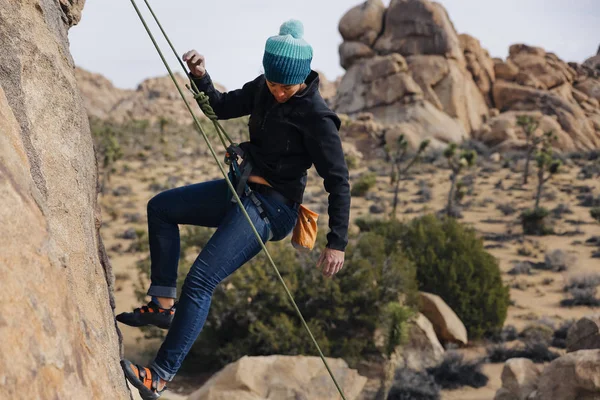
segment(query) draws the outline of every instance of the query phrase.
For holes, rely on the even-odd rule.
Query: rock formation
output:
[[[516,115],[536,113],[545,127],[554,131],[558,138],[554,146],[565,151],[588,150],[600,147],[600,55],[593,56],[581,65],[563,62],[555,55],[540,48],[519,44],[511,46],[507,60],[492,59],[476,38],[457,33],[446,11],[440,4],[427,0],[392,0],[387,10],[380,0],[369,0],[348,11],[339,24],[339,30],[344,40],[339,49],[341,66],[346,69],[333,104],[336,110],[353,118],[367,111],[389,129],[413,137],[411,145],[427,138],[434,139],[434,146],[472,137],[500,150],[524,146],[524,133],[516,125]],[[391,143],[384,138],[382,144]]]
[[[468,51],[461,48],[461,42],[444,9],[438,4],[423,0],[393,0],[385,11],[381,2],[371,0],[353,8],[340,20],[339,30],[345,40],[340,47],[341,64],[348,71],[342,78],[335,103],[336,111],[353,116],[361,112],[370,112],[380,121],[387,124],[404,124],[398,129],[412,133],[421,139],[432,138],[444,143],[470,137],[470,131],[480,128],[488,113],[485,90],[490,84],[492,71],[491,62],[484,59],[485,53],[475,40],[463,39]],[[376,40],[358,40],[357,37],[372,37],[378,28],[380,32]],[[481,89],[475,82],[468,68],[476,72]]]
[[[101,221],[97,198],[97,170],[88,120],[74,75],[74,64],[69,52],[67,36],[69,27],[78,22],[84,0],[55,1],[45,0],[0,0],[0,219],[4,231],[0,237],[0,277],[2,284],[0,300],[0,380],[4,398],[43,399],[91,399],[100,398],[125,399],[130,397],[119,365],[120,345],[113,312],[112,287],[113,277],[98,231]]]
[[[525,136],[521,129],[516,127],[516,116],[521,114],[540,113],[537,117],[546,121],[541,123],[545,128],[540,127],[540,132],[550,129],[559,137],[555,147],[569,151],[584,149],[590,150],[600,147],[600,108],[597,96],[600,92],[600,81],[596,73],[586,67],[580,68],[576,65],[570,65],[562,61],[554,54],[545,52],[542,48],[518,44],[510,47],[507,61],[495,60],[496,80],[491,91],[494,105],[501,113],[492,119],[478,131],[474,133],[474,137],[487,143],[504,148],[517,148],[523,145]],[[499,120],[508,122],[500,124],[506,129],[499,129]]]

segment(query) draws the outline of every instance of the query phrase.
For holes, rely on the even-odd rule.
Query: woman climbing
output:
[[[303,38],[303,26],[299,21],[291,20],[281,26],[279,35],[267,38],[263,59],[264,74],[247,83],[240,89],[225,93],[216,90],[206,69],[204,57],[194,50],[186,52],[183,57],[199,90],[206,94],[215,113],[220,120],[250,115],[249,123],[250,141],[240,144],[238,150],[244,161],[241,167],[247,167],[247,191],[241,191],[241,201],[263,241],[278,241],[287,237],[296,224],[307,180],[307,170],[314,164],[329,195],[329,234],[317,264],[325,276],[331,277],[343,267],[347,236],[350,202],[348,173],[338,132],[341,120],[326,105],[318,90],[319,74],[311,70],[312,48]],[[117,320],[132,327],[152,325],[170,330],[153,362],[147,367],[138,366],[127,360],[121,361],[126,377],[139,391],[143,399],[156,399],[176,374],[189,350],[201,331],[208,314],[213,291],[219,283],[260,252],[261,246],[238,206],[231,202],[231,194],[224,179],[170,189],[150,199],[147,206],[151,267],[150,303],[130,312],[119,314]],[[179,224],[217,227],[215,232],[193,264],[185,280],[175,313],[177,270],[180,251]]]

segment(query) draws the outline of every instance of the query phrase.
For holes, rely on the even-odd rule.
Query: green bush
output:
[[[482,241],[473,230],[462,225],[453,218],[438,218],[432,215],[427,215],[405,224],[381,222],[370,223],[358,221],[360,227],[369,229],[386,237],[389,245],[393,245],[393,239],[400,244],[407,257],[416,264],[417,278],[420,290],[437,294],[453,309],[465,325],[471,338],[478,338],[487,333],[491,333],[501,328],[505,320],[509,303],[509,289],[502,282],[501,275],[497,260],[484,249]]]
[[[590,212],[591,217],[595,219],[596,221],[600,222],[600,207],[595,207],[591,209]]]
[[[356,183],[353,184],[351,190],[351,195],[360,197],[365,195],[368,191],[376,185],[376,175],[372,173],[368,173],[359,177]]]
[[[414,265],[395,247],[387,246],[385,238],[375,233],[365,233],[346,252],[346,265],[333,279],[324,278],[315,265],[320,252],[298,253],[287,243],[269,243],[268,247],[279,270],[322,350],[327,356],[344,358],[350,363],[369,357],[383,357],[389,343],[401,342],[405,333],[402,326],[416,305],[418,296]],[[318,355],[315,348],[288,299],[287,295],[264,255],[260,254],[219,285],[214,293],[210,313],[202,332],[187,357],[185,367],[203,370],[214,370],[244,355],[295,354]],[[390,334],[383,348],[374,343],[374,332],[379,328]],[[399,302],[402,298],[403,309],[389,305]]]
[[[527,209],[521,213],[521,221],[523,229],[523,233],[529,235],[545,235],[552,234],[553,230],[548,221],[549,211],[545,208],[539,207],[534,209]]]

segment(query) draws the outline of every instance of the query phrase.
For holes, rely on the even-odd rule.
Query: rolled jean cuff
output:
[[[157,364],[155,359],[148,367],[155,371],[160,378],[168,382],[169,382],[175,377],[175,373],[170,373],[158,365]]]
[[[150,296],[162,297],[175,299],[177,296],[177,288],[175,287],[171,287],[151,285],[147,293]]]

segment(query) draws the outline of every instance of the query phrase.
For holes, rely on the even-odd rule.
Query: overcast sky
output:
[[[179,53],[195,48],[207,57],[207,68],[214,80],[233,90],[261,73],[262,55],[266,38],[277,33],[282,22],[291,18],[299,19],[304,23],[306,40],[313,46],[314,52],[312,67],[324,73],[331,81],[345,72],[339,65],[338,47],[342,40],[337,28],[340,19],[346,11],[362,2],[346,0],[148,0]],[[479,39],[492,56],[506,58],[510,44],[519,43],[540,46],[555,53],[563,60],[581,62],[595,54],[600,43],[600,0],[441,0],[458,32],[470,34]],[[135,88],[144,78],[165,75],[166,71],[129,0],[86,0],[81,22],[70,30],[71,51],[77,65],[93,72],[101,73],[120,88]],[[182,70],[164,42],[160,41],[173,69]],[[144,0],[135,0],[139,8],[145,10]],[[151,21],[150,13],[145,14]],[[158,36],[159,30],[153,29]]]

